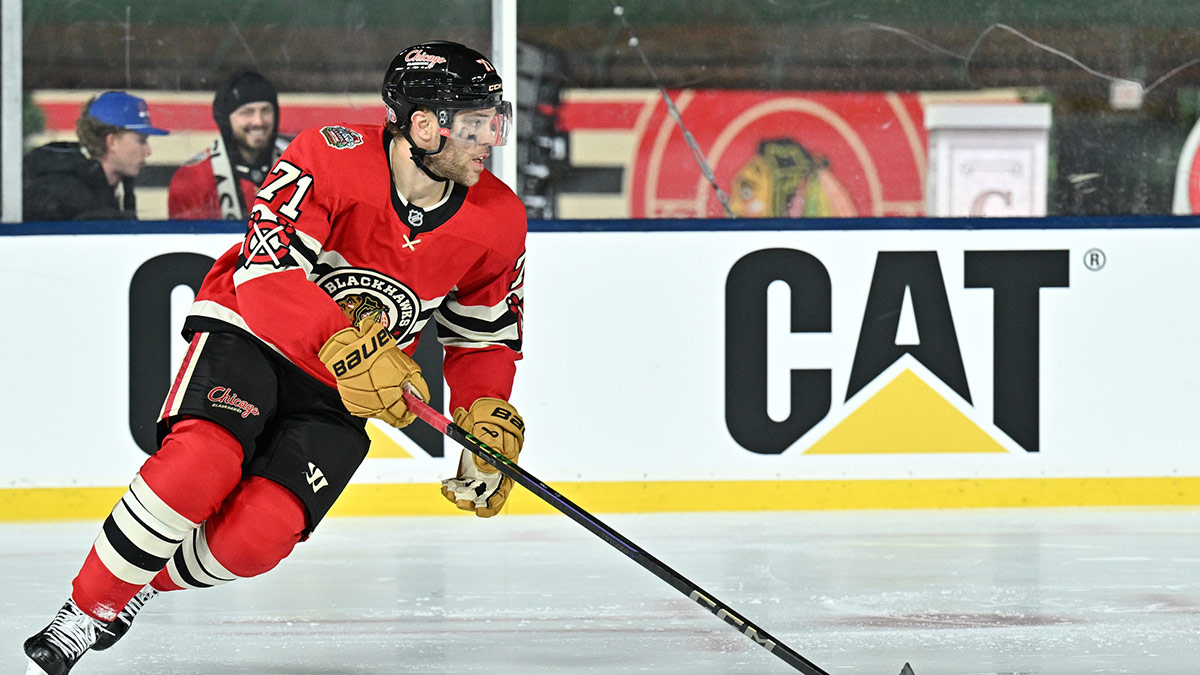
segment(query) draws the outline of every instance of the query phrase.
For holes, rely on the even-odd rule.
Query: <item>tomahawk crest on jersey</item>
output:
[[[249,220],[249,231],[242,247],[241,254],[242,265],[247,268],[253,264],[268,264],[277,268],[285,264],[285,260],[291,253],[291,245],[295,232],[294,225],[287,223],[281,223],[275,214],[263,204],[256,204]]]

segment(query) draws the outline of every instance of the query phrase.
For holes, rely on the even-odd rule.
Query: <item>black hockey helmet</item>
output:
[[[489,60],[480,53],[461,44],[447,41],[429,41],[406,48],[394,57],[384,77],[382,97],[388,109],[388,119],[406,132],[413,112],[419,107],[426,107],[435,111],[441,135],[450,138],[455,116],[459,111],[494,108],[497,112],[492,122],[492,145],[500,146],[506,142],[511,116],[511,105],[503,100],[502,80]]]

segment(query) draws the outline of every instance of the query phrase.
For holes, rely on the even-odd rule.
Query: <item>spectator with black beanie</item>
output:
[[[278,138],[279,109],[276,90],[262,75],[248,70],[233,74],[222,88],[216,92],[213,105],[213,116],[220,133],[213,144],[175,171],[169,185],[168,212],[171,219],[221,219],[244,220],[248,218],[248,206],[254,203],[255,195],[271,167],[286,147],[286,143]]]

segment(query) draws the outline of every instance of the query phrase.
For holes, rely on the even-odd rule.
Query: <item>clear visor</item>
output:
[[[440,127],[440,134],[450,139],[481,145],[500,146],[506,144],[512,119],[510,102],[502,102],[497,107],[454,111],[449,126]]]

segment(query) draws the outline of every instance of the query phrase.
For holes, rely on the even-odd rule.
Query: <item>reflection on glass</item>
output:
[[[997,196],[980,202],[983,215],[1154,214],[1200,211],[1200,133],[1194,135],[1200,79],[1200,16],[1188,3],[1158,3],[1130,13],[1128,4],[1114,0],[1031,3],[1014,0],[827,2],[637,0],[633,2],[519,3],[520,73],[513,146],[520,168],[517,188],[535,218],[936,216],[934,183],[949,167],[934,164],[929,113],[936,105],[1010,105],[1018,118],[1039,104],[1049,111],[1044,168],[1035,156],[1020,167],[1040,204]],[[216,131],[208,112],[214,88],[236,68],[254,68],[275,82],[280,92],[280,135],[325,121],[372,121],[382,116],[375,65],[402,44],[436,38],[490,44],[492,2],[463,0],[399,8],[391,1],[260,3],[221,1],[183,8],[173,3],[25,1],[24,9],[24,83],[33,113],[45,116],[43,129],[31,121],[26,146],[70,136],[69,116],[87,97],[105,89],[126,89],[146,98],[172,136],[157,146],[139,182],[139,213],[144,220],[165,217],[168,177]],[[1004,126],[979,130],[992,144],[997,167],[1008,163]],[[971,189],[1005,192],[976,170]],[[986,148],[970,160],[988,162]]]

